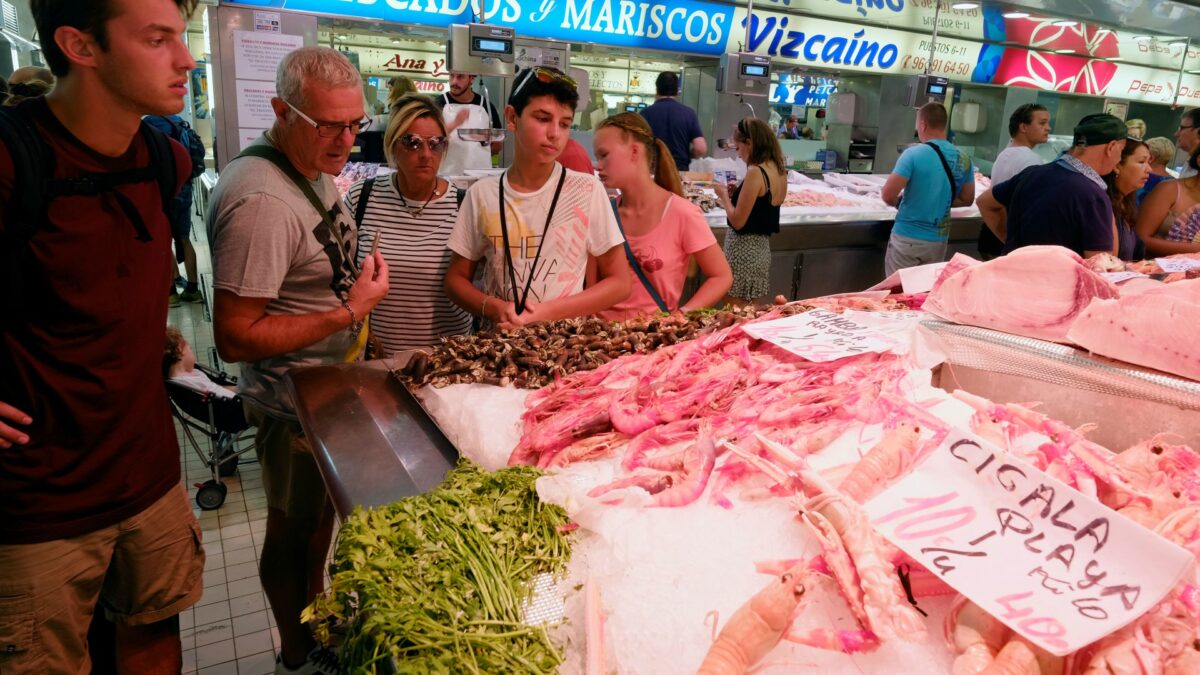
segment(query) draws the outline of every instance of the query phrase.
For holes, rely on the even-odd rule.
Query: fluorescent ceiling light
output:
[[[1031,15],[1028,12],[1014,11],[1012,12],[1007,12],[1002,14],[1003,18],[1014,19],[1022,19],[1027,18]]]
[[[1173,42],[1169,44],[1170,47],[1177,48],[1181,48],[1187,46],[1187,43],[1182,41],[1177,41],[1179,42]]]
[[[1053,23],[1054,26],[1065,27],[1075,27],[1078,23],[1077,21],[1067,20],[1060,20]]]
[[[1141,35],[1133,37],[1133,40],[1139,42],[1148,41],[1152,41],[1153,37],[1149,36]]]
[[[980,6],[978,2],[956,2],[951,5],[951,8],[957,10],[967,10],[976,9]]]
[[[1054,53],[1063,54],[1075,53],[1073,49],[1057,49],[1059,50],[1054,50]]]

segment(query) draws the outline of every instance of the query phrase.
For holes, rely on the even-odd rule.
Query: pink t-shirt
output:
[[[676,195],[671,195],[659,224],[647,234],[628,238],[635,257],[647,277],[668,307],[673,310],[678,308],[691,255],[716,244],[716,239],[700,209],[689,201]],[[638,315],[659,312],[658,307],[635,273],[632,273],[632,291],[629,298],[598,314],[605,320],[624,320]]]

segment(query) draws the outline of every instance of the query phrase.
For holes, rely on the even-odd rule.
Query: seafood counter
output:
[[[947,265],[928,297],[883,291],[812,299],[780,306],[647,319],[617,326],[582,320],[453,340],[386,373],[379,364],[366,365],[396,391],[412,391],[421,404],[400,414],[428,415],[437,428],[407,426],[408,437],[384,433],[406,467],[420,463],[400,446],[419,446],[438,435],[464,458],[465,482],[512,497],[436,493],[348,516],[333,568],[333,590],[310,609],[310,618],[332,620],[353,648],[342,655],[347,670],[434,662],[481,670],[577,673],[907,672],[952,673],[1198,672],[1200,593],[1193,569],[1165,581],[1128,622],[1089,644],[1065,653],[1031,637],[1011,615],[949,584],[956,579],[886,536],[868,509],[924,466],[956,434],[966,434],[1060,482],[1075,493],[1136,523],[1131,526],[1188,560],[1200,552],[1200,459],[1182,441],[1196,442],[1195,420],[1169,413],[1200,409],[1200,389],[1175,387],[1173,403],[1126,431],[1137,440],[1105,447],[1092,427],[1109,419],[1059,419],[1037,406],[1004,398],[1001,389],[964,391],[954,384],[955,348],[931,318],[989,308],[962,295],[1010,275],[992,263],[965,265]],[[392,594],[379,570],[398,569],[400,550],[416,558],[414,573],[436,581],[424,563],[462,566],[466,579],[446,577],[452,596],[422,603],[418,588]],[[303,372],[293,376],[302,421],[321,454],[366,452],[309,429],[322,415],[310,405],[379,392],[305,392]],[[1052,314],[1085,315],[1051,293],[1023,319],[991,309],[1008,328],[1030,325],[1052,337],[1071,333]],[[1039,258],[1048,288],[1066,287],[1073,269]],[[385,428],[397,412],[372,403],[359,425]],[[1087,393],[1061,385],[1041,390],[1078,403],[1074,412],[1088,414]],[[1111,587],[1137,582],[1118,566],[1105,568]],[[428,519],[473,531],[448,537]],[[1077,279],[1072,292],[1106,298]],[[529,521],[528,532],[501,532],[512,523]],[[536,472],[506,478],[506,465]],[[447,503],[463,505],[465,516],[446,513]],[[397,497],[431,489],[406,485]],[[813,344],[810,333],[841,337]],[[1161,387],[1183,381],[1155,374]],[[479,553],[488,540],[496,557]],[[433,464],[449,469],[444,453]],[[328,483],[339,476],[323,466]]]

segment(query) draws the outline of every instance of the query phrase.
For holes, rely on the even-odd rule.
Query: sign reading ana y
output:
[[[969,599],[1027,639],[1057,656],[1071,653],[1127,625],[1160,602],[1192,566],[1192,554],[1019,459],[961,431],[954,431],[921,465],[864,506],[878,532]]]

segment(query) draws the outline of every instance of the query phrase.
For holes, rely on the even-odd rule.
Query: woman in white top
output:
[[[441,285],[451,256],[446,244],[455,224],[461,199],[459,189],[437,175],[448,143],[446,126],[439,108],[427,97],[411,94],[400,97],[392,108],[384,138],[385,155],[396,172],[353,184],[345,197],[348,207],[359,222],[358,261],[371,253],[378,236],[378,247],[389,266],[390,293],[371,313],[370,329],[387,354],[402,350],[425,348],[438,343],[442,337],[468,333],[472,318],[446,298]]]

